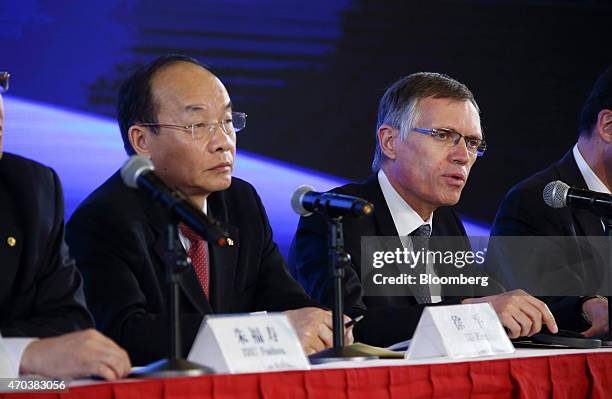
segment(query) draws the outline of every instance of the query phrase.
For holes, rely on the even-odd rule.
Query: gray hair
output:
[[[406,76],[392,84],[385,92],[379,104],[376,131],[376,146],[372,168],[375,173],[379,170],[385,157],[382,151],[378,137],[378,129],[385,124],[400,130],[400,137],[402,141],[406,139],[408,133],[415,127],[415,123],[419,118],[419,104],[422,99],[430,97],[470,101],[479,113],[479,108],[470,90],[463,84],[444,74],[425,72],[421,72]]]

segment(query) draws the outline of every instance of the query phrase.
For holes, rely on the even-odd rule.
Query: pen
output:
[[[345,323],[344,327],[347,328],[349,328],[356,324],[357,322],[361,321],[364,317],[364,315],[360,315],[353,319],[352,319],[346,323]]]

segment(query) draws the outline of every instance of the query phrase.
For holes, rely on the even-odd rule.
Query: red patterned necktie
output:
[[[209,263],[206,246],[207,242],[203,239],[189,227],[181,223],[179,226],[181,232],[190,242],[190,247],[188,253],[201,286],[207,298],[209,297]]]

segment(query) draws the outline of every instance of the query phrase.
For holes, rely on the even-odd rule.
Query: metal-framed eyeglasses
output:
[[[7,72],[0,72],[0,93],[4,93],[4,92],[8,91],[9,87],[9,82],[10,74]]]
[[[231,118],[227,118],[221,121],[213,122],[200,122],[187,125],[162,124],[160,123],[134,123],[138,126],[159,127],[163,127],[181,129],[190,131],[194,140],[200,139],[213,136],[219,126],[225,134],[232,134],[240,131],[246,127],[246,120],[247,114],[240,112],[231,112]]]
[[[429,135],[434,138],[435,141],[448,147],[457,145],[463,137],[467,149],[469,153],[478,156],[478,157],[483,156],[487,148],[486,140],[476,137],[464,135],[452,129],[446,128],[433,128],[429,129],[423,128],[413,128],[414,131],[420,133]]]

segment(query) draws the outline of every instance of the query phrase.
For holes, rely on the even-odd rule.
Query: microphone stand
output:
[[[131,377],[148,378],[174,377],[185,376],[195,376],[215,373],[212,368],[192,362],[182,358],[181,351],[182,345],[181,340],[179,291],[178,276],[190,266],[191,262],[177,241],[177,224],[171,221],[167,223],[164,236],[165,244],[165,270],[169,296],[168,301],[169,318],[170,356],[150,364],[130,374]]]
[[[310,364],[316,364],[340,361],[357,361],[374,359],[379,358],[344,345],[344,324],[343,320],[344,310],[344,291],[343,286],[346,267],[349,267],[351,259],[349,254],[344,249],[344,242],[343,233],[342,216],[327,218],[328,224],[328,241],[329,255],[328,259],[333,280],[333,289],[334,305],[332,308],[333,332],[333,347],[309,356]]]
[[[608,257],[607,280],[607,293],[606,297],[608,302],[608,332],[606,336],[602,339],[602,346],[612,346],[612,332],[611,328],[612,318],[612,308],[611,304],[612,294],[612,218],[603,216],[601,219],[603,221],[605,233],[608,239],[608,250],[609,254]]]

